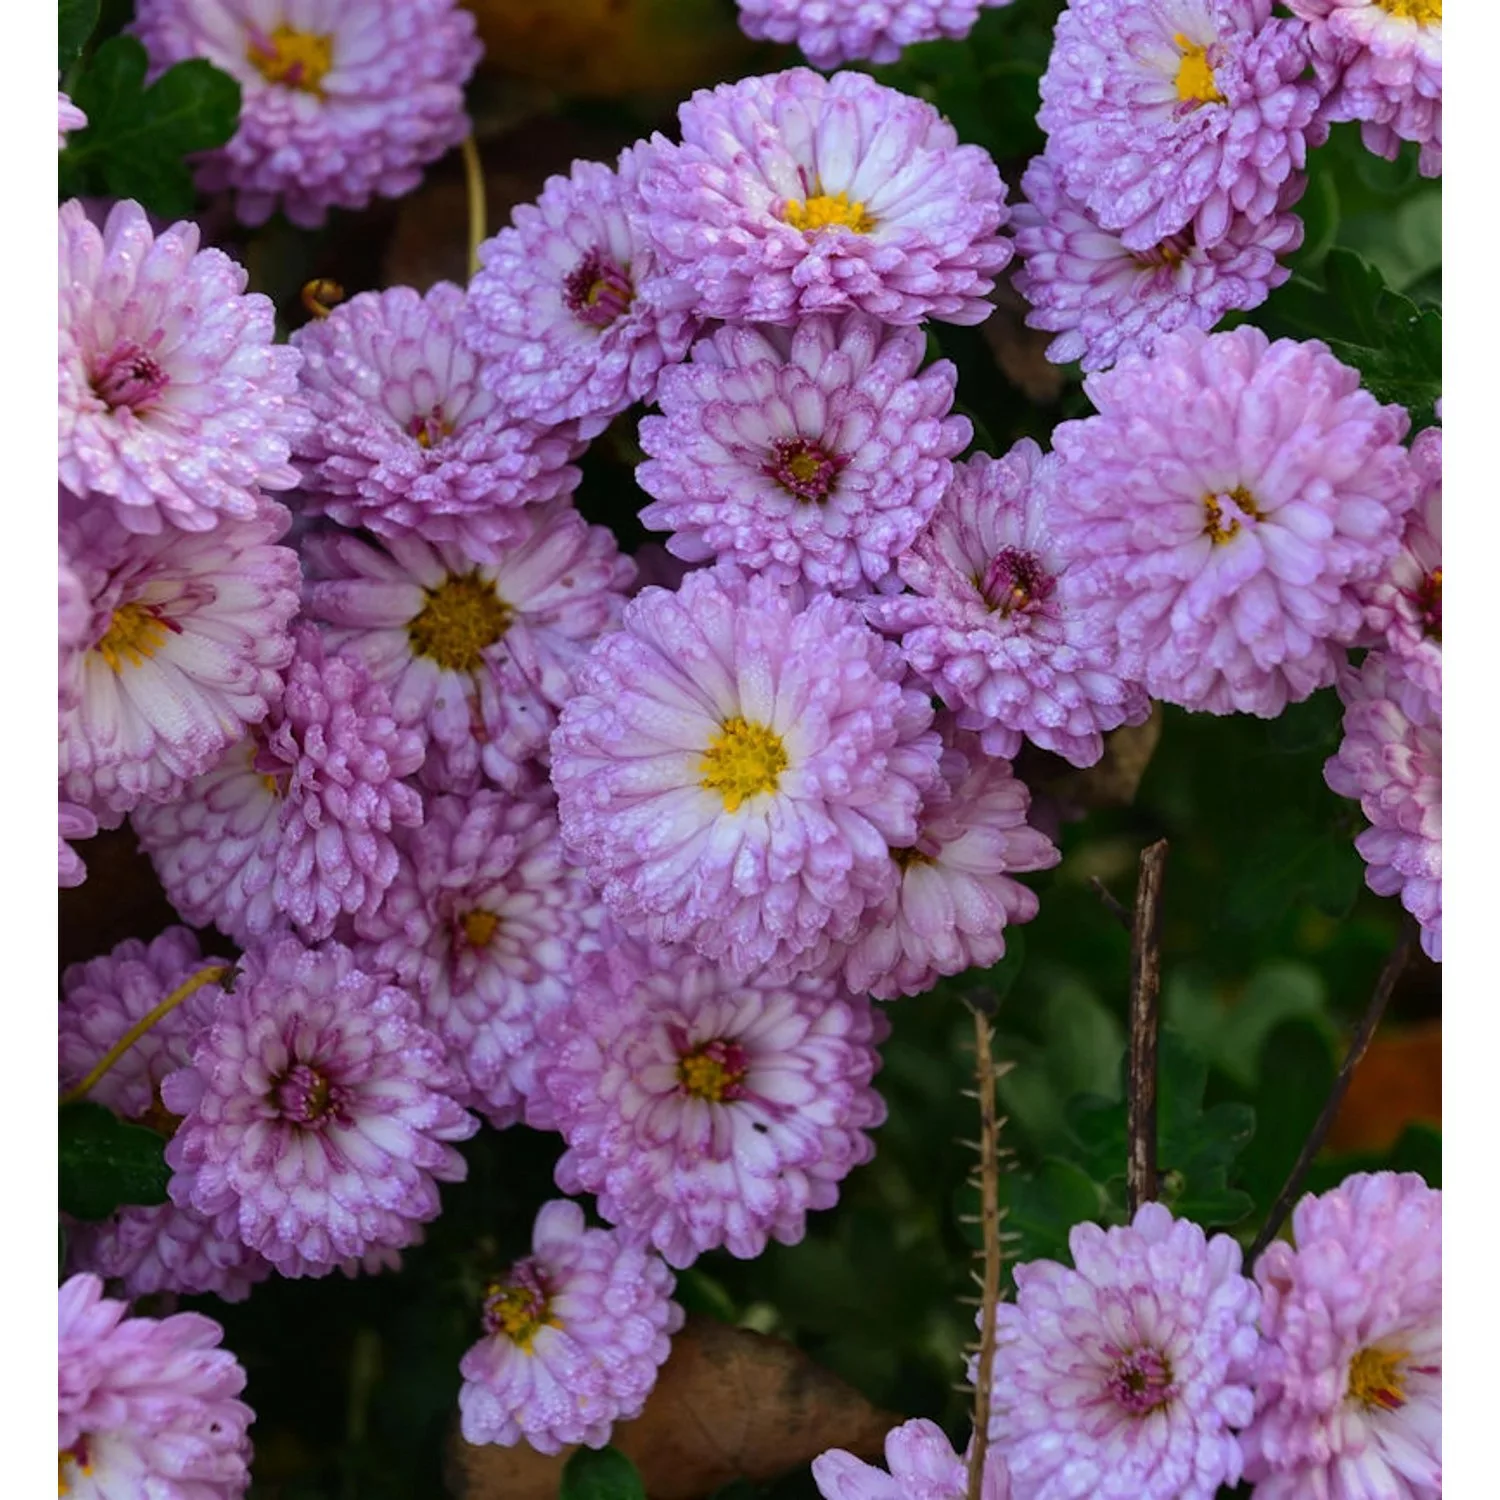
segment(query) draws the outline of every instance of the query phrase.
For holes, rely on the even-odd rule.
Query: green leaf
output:
[[[97,23],[99,12],[99,0],[58,0],[58,72],[63,74],[78,57]]]
[[[1250,1192],[1263,1215],[1280,1190],[1325,1102],[1335,1074],[1334,1053],[1326,1027],[1305,1018],[1292,1018],[1277,1025],[1263,1040],[1258,1065],[1259,1086],[1254,1098],[1258,1130],[1241,1157],[1236,1175],[1240,1185]]]
[[[73,99],[89,118],[88,128],[72,134],[59,160],[60,187],[66,196],[99,193],[136,200],[150,210],[167,217],[190,214],[195,201],[187,155],[224,144],[236,129],[241,99],[239,82],[200,58],[176,64],[146,88],[147,56],[134,37],[116,36],[102,44],[74,85]]]
[[[58,1120],[59,1204],[64,1212],[84,1220],[104,1219],[121,1205],[151,1206],[165,1202],[170,1171],[163,1158],[163,1138],[149,1129],[122,1121],[107,1108],[86,1100],[61,1107]]]
[[[569,1459],[563,1471],[558,1500],[645,1500],[645,1492],[640,1475],[632,1461],[612,1446],[596,1450],[580,1447]]]
[[[1297,904],[1311,903],[1332,917],[1343,917],[1350,911],[1362,885],[1363,866],[1351,841],[1333,835],[1303,812],[1288,811],[1274,818],[1250,839],[1237,874],[1232,877],[1225,896],[1224,919],[1229,926],[1246,932],[1269,929]]]
[[[1007,1210],[1001,1229],[1018,1237],[1006,1254],[1006,1265],[1038,1259],[1050,1259],[1069,1263],[1068,1232],[1075,1224],[1097,1221],[1105,1205],[1099,1188],[1086,1171],[1071,1162],[1058,1158],[1047,1158],[1034,1176],[1002,1175],[999,1183],[1001,1207]]]

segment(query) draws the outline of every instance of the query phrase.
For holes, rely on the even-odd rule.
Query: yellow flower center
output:
[[[703,788],[720,792],[726,812],[736,812],[743,801],[758,794],[777,791],[780,773],[790,764],[780,736],[765,726],[736,715],[723,722],[720,734],[713,739],[700,764]]]
[[[1182,32],[1174,35],[1174,41],[1183,51],[1175,81],[1179,100],[1199,103],[1224,102],[1224,97],[1217,88],[1214,75],[1206,55],[1207,47],[1191,42]]]
[[[869,234],[876,226],[876,220],[867,213],[862,202],[850,202],[846,191],[834,195],[820,194],[809,197],[806,201],[788,200],[783,211],[783,220],[792,227],[807,233],[838,226],[847,228],[858,234]]]
[[[58,1493],[60,1497],[72,1493],[72,1478],[92,1476],[93,1471],[88,1448],[88,1438],[86,1434],[79,1438],[72,1448],[58,1450]]]
[[[301,32],[282,24],[270,33],[268,47],[252,37],[246,56],[267,81],[321,95],[321,81],[333,65],[332,35]]]
[[[532,1354],[534,1341],[543,1327],[561,1327],[559,1320],[550,1312],[550,1300],[535,1273],[522,1273],[517,1281],[508,1284],[494,1283],[489,1289],[485,1304],[485,1323],[490,1332],[503,1335],[528,1355]]]
[[[510,622],[511,609],[498,595],[493,583],[481,577],[477,568],[465,575],[450,575],[435,589],[425,590],[427,601],[422,610],[408,624],[408,633],[414,654],[430,657],[446,670],[461,672],[476,671],[482,663],[484,651],[502,637]]]
[[[1377,4],[1388,13],[1400,19],[1412,20],[1420,24],[1442,24],[1442,0],[1376,0]]]
[[[891,848],[890,853],[894,862],[903,870],[916,866],[924,865],[933,863],[933,857],[923,852],[915,846],[898,848]]]
[[[731,1102],[744,1096],[743,1083],[749,1068],[749,1061],[743,1047],[734,1042],[715,1039],[680,1057],[678,1065],[679,1085],[687,1095],[713,1103]]]
[[[1351,1361],[1347,1396],[1369,1408],[1391,1411],[1397,1410],[1406,1404],[1403,1380],[1399,1365],[1410,1356],[1407,1350],[1386,1350],[1370,1346],[1359,1351]]]
[[[474,949],[484,949],[489,945],[500,925],[500,917],[495,913],[482,909],[474,909],[463,916],[462,926],[465,939]]]
[[[1203,501],[1206,514],[1206,522],[1203,531],[1215,546],[1226,543],[1241,530],[1240,516],[1231,514],[1226,522],[1224,513],[1225,507],[1217,494],[1204,494]],[[1240,485],[1227,492],[1227,497],[1241,514],[1248,519],[1261,520],[1262,516],[1250,492]]]
[[[137,603],[126,603],[114,610],[108,630],[94,648],[117,675],[123,673],[122,658],[131,666],[139,667],[165,643],[171,627],[165,623],[147,606]]]

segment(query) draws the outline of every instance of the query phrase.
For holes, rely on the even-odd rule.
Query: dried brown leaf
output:
[[[1045,351],[1055,335],[1027,327],[1024,319],[1029,306],[1005,280],[997,284],[994,296],[995,310],[979,327],[1003,374],[1033,403],[1046,406],[1057,402],[1068,379],[1064,368],[1047,360]]]

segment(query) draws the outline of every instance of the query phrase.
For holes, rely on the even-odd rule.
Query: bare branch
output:
[[[1089,883],[1105,907],[1127,931],[1132,930],[1132,920],[1130,912],[1110,891],[1098,876],[1090,877]]]
[[[1000,1298],[1001,1262],[999,1184],[998,1113],[996,1103],[996,1069],[993,1056],[993,1031],[988,1016],[974,1009],[977,1090],[980,1114],[981,1200],[983,1276],[979,1278],[982,1289],[979,1350],[974,1382],[973,1433],[968,1457],[967,1500],[980,1500],[989,1441],[989,1419],[996,1343],[995,1310]]]
[[[1141,1204],[1155,1199],[1157,1192],[1157,1126],[1156,1115],[1160,972],[1160,926],[1163,879],[1168,843],[1161,839],[1142,851],[1132,925],[1127,1114],[1128,1151],[1127,1168],[1127,1206],[1132,1218]]]

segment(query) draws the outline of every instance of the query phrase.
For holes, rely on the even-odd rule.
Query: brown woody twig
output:
[[[1098,896],[1105,907],[1128,932],[1133,929],[1132,917],[1130,912],[1113,894],[1098,876],[1090,877],[1089,884]]]
[[[1154,1200],[1157,1193],[1157,1124],[1156,1115],[1160,972],[1160,923],[1164,867],[1169,846],[1163,839],[1142,850],[1132,925],[1127,1113],[1128,1154],[1127,1165],[1127,1207],[1132,1218],[1141,1204]]]

